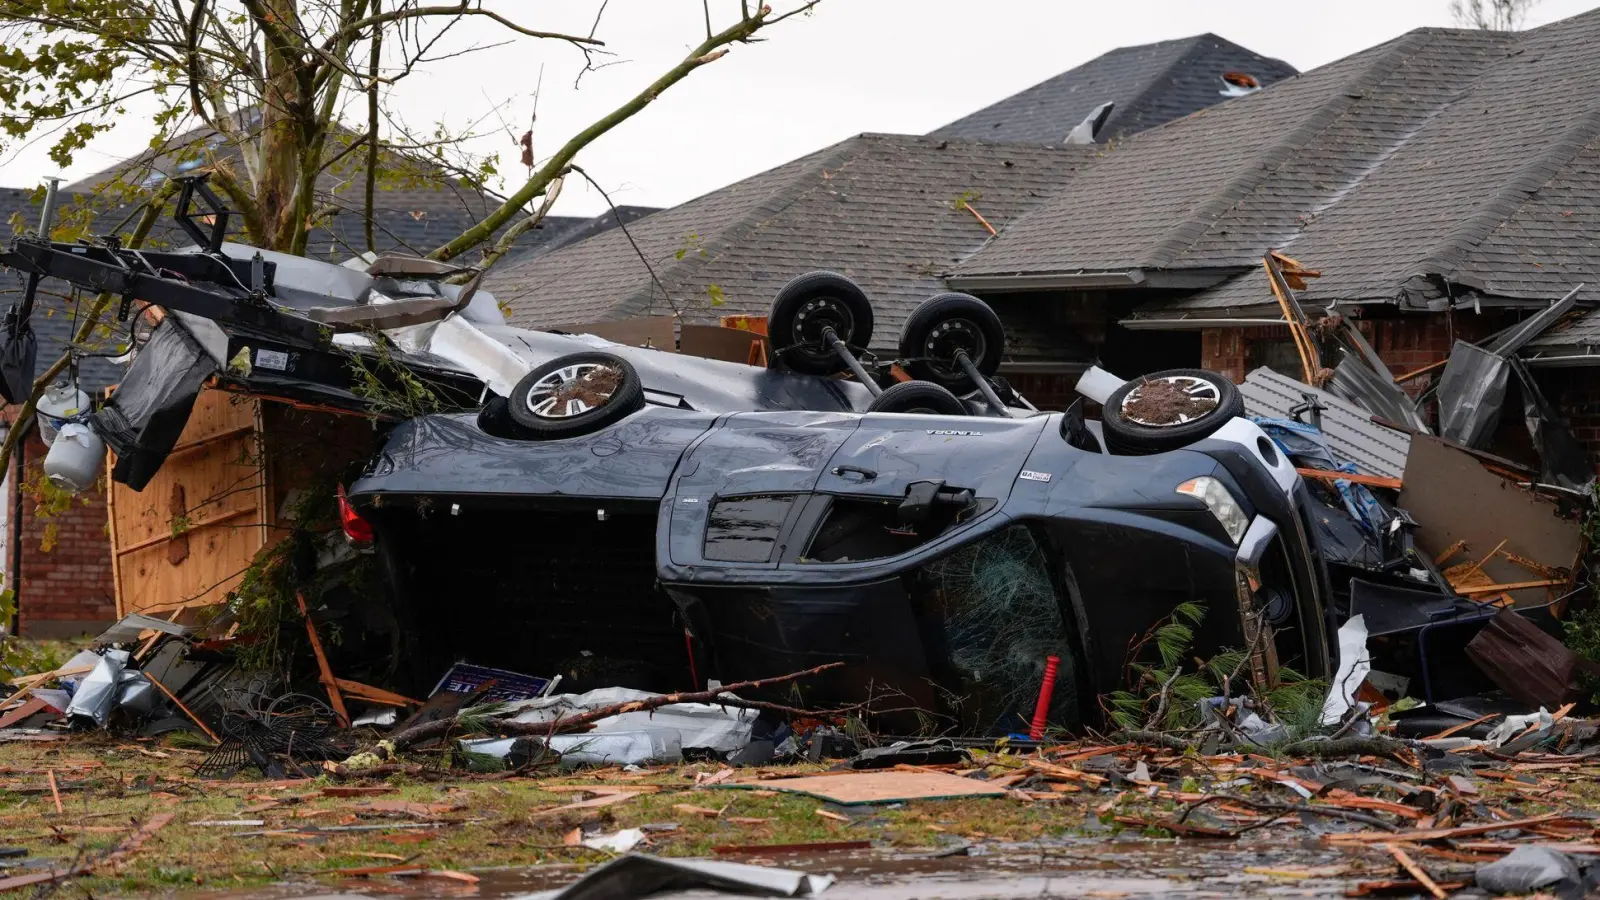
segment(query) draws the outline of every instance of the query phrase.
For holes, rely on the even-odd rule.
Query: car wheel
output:
[[[988,304],[973,296],[962,293],[942,293],[926,299],[914,309],[902,329],[899,350],[906,371],[917,379],[935,383],[957,392],[968,392],[977,388],[956,360],[958,351],[965,352],[981,374],[991,376],[998,370],[1004,354],[1004,332],[1000,319]]]
[[[614,424],[643,407],[645,401],[642,383],[634,367],[619,356],[601,352],[587,352],[563,356],[536,368],[521,379],[513,390],[509,405],[510,418],[533,439],[550,439],[580,436]]]
[[[847,371],[847,367],[824,338],[824,331],[830,327],[851,350],[864,350],[870,342],[873,328],[873,312],[869,297],[858,285],[844,275],[827,271],[816,271],[795,277],[777,293],[768,316],[768,337],[775,358],[791,371],[824,376]]]
[[[923,381],[908,381],[895,384],[886,389],[869,404],[867,412],[909,413],[943,415],[967,415],[969,411],[961,400],[949,390],[937,384]]]
[[[1211,434],[1232,418],[1244,415],[1243,399],[1236,386],[1224,376],[1203,370],[1177,369],[1161,371],[1127,382],[1108,397],[1102,413],[1103,434],[1109,451],[1124,455],[1145,455],[1181,448]]]

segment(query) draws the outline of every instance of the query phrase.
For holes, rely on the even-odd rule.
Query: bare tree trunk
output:
[[[378,164],[378,136],[379,98],[378,92],[382,38],[381,28],[375,28],[371,41],[369,65],[369,83],[367,87],[368,123],[363,226],[367,252],[375,252],[375,241],[374,220],[376,171]],[[375,15],[380,13],[381,0],[373,0],[370,12]]]
[[[297,196],[303,159],[303,118],[308,98],[302,96],[299,72],[301,62],[297,34],[299,30],[298,0],[245,0],[261,27],[265,47],[264,60],[265,72],[260,135],[262,166],[256,189],[256,204],[265,234],[258,236],[265,239],[268,249],[289,251],[295,241]]]

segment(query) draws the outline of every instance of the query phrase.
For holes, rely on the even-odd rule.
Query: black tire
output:
[[[1181,448],[1210,435],[1230,420],[1245,413],[1242,396],[1235,385],[1224,376],[1209,371],[1192,369],[1173,369],[1160,371],[1128,382],[1111,394],[1102,411],[1103,436],[1108,450],[1118,455],[1147,455]],[[1159,425],[1134,421],[1124,406],[1130,395],[1147,383],[1167,379],[1187,380],[1194,388],[1185,392],[1216,399],[1212,409],[1187,421]]]
[[[923,381],[908,381],[895,384],[886,389],[869,404],[867,412],[910,413],[945,415],[968,415],[969,411],[963,402],[949,390],[937,384]]]
[[[965,293],[942,293],[926,299],[913,310],[902,329],[899,350],[906,371],[917,379],[936,383],[958,393],[974,391],[978,387],[955,362],[955,350],[964,350],[984,376],[992,376],[998,369],[1004,357],[1004,331],[998,315],[982,300]]]
[[[602,352],[585,352],[566,355],[535,368],[520,380],[508,400],[511,419],[524,431],[529,439],[544,440],[574,437],[593,432],[614,424],[642,408],[645,402],[642,380],[632,365],[619,356]],[[615,373],[618,380],[600,403],[570,414],[557,414],[544,404],[560,401],[554,394],[576,378],[590,378],[605,368]],[[573,372],[563,372],[574,367],[582,367]],[[584,398],[570,398],[584,404]],[[545,412],[535,412],[543,407]]]
[[[832,327],[840,339],[854,351],[860,352],[870,344],[873,328],[873,313],[870,298],[858,285],[844,275],[828,271],[815,271],[795,277],[777,293],[768,316],[768,335],[774,358],[790,371],[823,376],[849,371],[847,366],[821,336],[825,327]]]

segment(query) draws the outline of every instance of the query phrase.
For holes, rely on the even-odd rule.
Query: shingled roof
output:
[[[374,241],[376,251],[423,255],[478,223],[504,201],[499,195],[443,172],[435,162],[394,151],[385,151],[385,172],[374,193]],[[227,162],[236,171],[243,172],[238,149],[207,125],[173,137],[159,150],[149,150],[63,187],[63,191],[87,198],[99,186],[121,176],[151,190],[167,179],[198,170],[213,157]],[[308,236],[307,256],[340,262],[367,249],[364,231],[364,155],[357,151],[319,177],[319,202],[337,210]],[[615,224],[609,213],[599,217],[552,216],[519,237],[512,254],[527,254]],[[188,241],[164,222],[155,239],[169,238],[179,245]],[[624,207],[624,220],[654,211],[643,207]],[[254,125],[247,112],[241,114],[240,128]],[[343,128],[340,135],[351,139],[358,135]],[[235,219],[233,232],[242,238],[242,230]]]
[[[1222,74],[1236,71],[1252,76],[1264,87],[1297,73],[1285,62],[1260,55],[1209,32],[1187,38],[1116,49],[931,132],[933,136],[1004,142],[1058,144],[1099,105],[1114,100],[1114,111],[1101,130],[1100,140],[1132,134],[1188,115],[1224,100]]]
[[[86,306],[94,299],[92,295],[77,296],[70,285],[54,279],[47,279],[41,282],[30,324],[38,340],[38,360],[35,377],[42,373],[69,347],[77,328],[79,316],[87,313]],[[0,187],[0,239],[9,243],[13,217],[19,217],[22,224],[29,230],[37,228],[38,208],[32,201],[32,191]],[[80,387],[92,394],[120,380],[122,367],[101,356],[82,359],[78,371]],[[0,268],[0,311],[8,310],[21,299],[26,283],[25,278],[15,271]],[[118,348],[107,346],[94,348],[102,352]]]
[[[777,289],[795,275],[826,267],[856,278],[874,299],[876,347],[892,347],[904,317],[920,300],[945,289],[937,274],[979,247],[990,236],[968,206],[999,228],[1053,194],[1092,154],[1092,150],[1006,145],[928,137],[863,134],[634,223],[627,228],[649,268],[619,228],[522,262],[491,269],[484,285],[511,308],[513,325],[540,328],[679,311],[689,320],[709,321],[730,313],[765,313]]]
[[[952,285],[991,289],[1096,283],[1109,286],[1169,284],[1211,288],[1185,299],[1147,307],[1135,318],[1235,317],[1274,309],[1258,260],[1276,248],[1325,273],[1301,297],[1307,304],[1396,303],[1409,308],[1440,308],[1449,301],[1542,305],[1580,281],[1600,285],[1600,59],[1590,49],[1600,37],[1600,11],[1522,33],[1423,29],[1274,86],[1131,138],[1071,182],[1064,191],[951,272]]]

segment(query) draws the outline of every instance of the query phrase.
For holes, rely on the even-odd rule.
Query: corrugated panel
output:
[[[1247,413],[1252,416],[1291,419],[1290,409],[1304,401],[1304,393],[1313,393],[1326,408],[1322,413],[1322,429],[1331,449],[1339,458],[1349,461],[1368,474],[1397,478],[1402,478],[1410,445],[1410,435],[1372,422],[1370,413],[1342,399],[1265,368],[1250,372],[1241,388]]]

